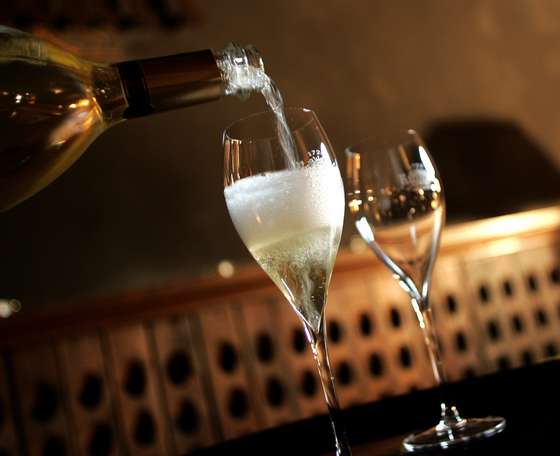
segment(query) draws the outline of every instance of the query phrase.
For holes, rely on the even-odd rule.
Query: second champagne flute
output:
[[[347,194],[349,210],[360,235],[377,256],[390,270],[409,296],[423,334],[436,382],[443,389],[446,383],[429,300],[429,293],[432,271],[438,248],[445,217],[445,202],[441,179],[427,148],[414,130],[408,130],[387,139],[369,139],[346,149],[347,167]],[[463,419],[455,406],[447,402],[447,398],[443,397],[441,403],[441,418],[438,424],[430,429],[408,436],[403,443],[405,450],[412,451],[445,448],[479,438],[487,437],[504,430],[505,420],[500,417],[474,418]]]
[[[331,275],[340,240],[344,214],[344,192],[341,176],[328,138],[314,113],[306,109],[285,109],[289,130],[279,128],[278,119],[273,111],[252,115],[235,123],[224,132],[225,170],[224,193],[228,210],[237,231],[254,258],[282,292],[301,320],[317,366],[334,433],[337,456],[349,456],[351,452],[340,416],[340,408],[329,363],[325,330],[325,308]]]

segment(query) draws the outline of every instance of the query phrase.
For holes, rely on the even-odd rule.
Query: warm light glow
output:
[[[560,223],[560,210],[557,208],[546,208],[509,215],[463,224],[456,227],[450,227],[443,232],[443,246],[464,242],[468,239],[469,242],[475,242],[483,239],[489,241],[518,235],[522,233],[529,232],[536,230],[546,230],[554,228]],[[501,247],[495,247],[504,251],[514,248],[512,243],[506,248],[504,243]]]
[[[516,238],[510,238],[490,243],[484,248],[488,256],[502,256],[518,252],[523,249],[523,245],[520,239]]]
[[[362,204],[362,200],[360,199],[352,199],[348,204],[350,211],[353,214],[357,213],[359,211],[360,207]]]
[[[232,262],[228,260],[223,260],[219,262],[217,267],[219,275],[224,278],[230,278],[234,275],[235,271],[235,268]]]
[[[15,313],[19,312],[21,309],[21,304],[19,300],[13,299],[0,299],[0,318],[8,318]]]
[[[71,109],[75,109],[79,107],[88,107],[90,104],[90,100],[86,98],[80,100],[76,103],[72,103],[67,106]]]

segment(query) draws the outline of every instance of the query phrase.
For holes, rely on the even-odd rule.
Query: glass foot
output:
[[[452,426],[448,426],[440,424],[427,430],[407,436],[403,442],[403,447],[406,452],[423,451],[434,449],[443,449],[457,445],[464,444],[471,441],[492,436],[499,433],[504,430],[507,421],[501,417],[488,417],[486,418],[475,418],[463,419],[457,424]]]

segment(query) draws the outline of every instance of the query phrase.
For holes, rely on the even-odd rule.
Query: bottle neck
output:
[[[170,56],[124,62],[114,65],[119,73],[128,106],[123,113],[123,118],[128,119],[201,103],[218,99],[224,94],[224,83],[212,51],[205,50]]]

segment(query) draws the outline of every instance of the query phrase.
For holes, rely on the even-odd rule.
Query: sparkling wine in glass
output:
[[[333,376],[329,365],[325,331],[325,308],[329,283],[340,240],[344,214],[344,191],[339,169],[328,138],[314,113],[310,109],[286,109],[287,130],[278,126],[278,117],[274,111],[252,115],[235,123],[224,132],[225,168],[224,194],[229,213],[237,231],[252,255],[281,291],[301,320],[317,366],[334,433],[337,455],[351,455],[350,449],[340,417],[340,407],[337,399]],[[291,133],[288,141],[281,137],[287,132]]]
[[[410,297],[411,303],[423,333],[435,379],[442,391],[441,418],[437,425],[427,430],[407,436],[402,444],[406,451],[421,451],[448,447],[496,434],[505,428],[505,419],[500,417],[474,418],[463,419],[456,407],[448,403],[444,393],[446,380],[443,368],[429,300],[431,276],[445,219],[445,201],[441,179],[431,156],[418,134],[411,129],[391,138],[381,139],[369,139],[346,149],[347,169],[347,204],[357,230],[363,239],[376,255],[390,270]]]

